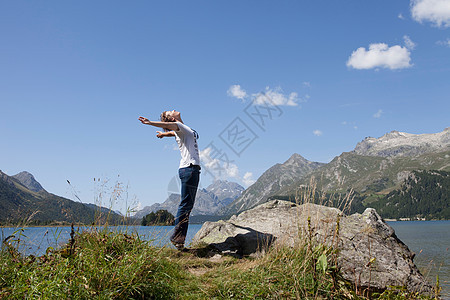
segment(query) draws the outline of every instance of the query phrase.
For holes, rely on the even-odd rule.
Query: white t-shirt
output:
[[[179,147],[181,156],[179,168],[187,167],[191,164],[200,166],[200,161],[197,141],[196,137],[196,133],[189,127],[184,124],[179,122],[175,122],[180,130],[175,131],[175,137]]]

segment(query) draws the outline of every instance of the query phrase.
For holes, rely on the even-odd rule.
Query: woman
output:
[[[179,168],[179,175],[181,182],[181,200],[175,220],[175,228],[170,240],[175,247],[179,250],[184,250],[184,244],[188,228],[189,216],[194,204],[199,181],[200,169],[200,163],[198,147],[197,143],[198,135],[194,130],[184,124],[178,111],[174,110],[172,111],[165,111],[161,114],[160,121],[150,121],[146,118],[140,116],[139,119],[143,124],[150,125],[164,129],[164,131],[157,131],[157,138],[170,137],[175,137],[181,153],[181,158]]]

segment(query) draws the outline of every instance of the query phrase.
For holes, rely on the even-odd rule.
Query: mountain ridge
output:
[[[243,192],[244,188],[237,183],[224,180],[217,180],[206,188],[198,189],[194,206],[190,216],[207,215],[216,215],[220,209],[227,206]],[[134,218],[141,218],[150,213],[165,209],[174,215],[176,215],[180,201],[180,194],[176,193],[171,193],[163,203],[157,203],[143,208],[134,215]]]
[[[413,134],[396,131],[392,131],[378,138],[368,137],[358,143],[352,152],[354,152],[360,155],[389,157],[406,156],[415,156],[426,153],[433,152],[440,152],[450,150],[450,127],[447,127],[441,132],[429,134]]]
[[[268,197],[280,190],[284,187],[294,182],[296,178],[304,176],[313,170],[325,164],[317,162],[312,162],[306,159],[299,154],[294,153],[283,163],[277,163],[264,172],[255,183],[245,190],[240,197],[235,200],[231,205],[219,211],[219,214],[230,215],[238,213],[256,206],[267,201]]]
[[[16,179],[24,186],[30,190],[36,192],[45,191],[45,190],[42,186],[35,178],[32,174],[26,171],[24,171],[12,176],[12,177]]]
[[[252,186],[243,192],[242,196],[235,200],[224,212],[228,215],[235,214],[265,202],[270,198],[279,196],[288,199],[295,198],[298,193],[300,187],[310,186],[312,182],[319,191],[333,193],[346,193],[353,191],[358,194],[358,200],[366,204],[378,199],[378,194],[387,194],[393,190],[400,188],[401,184],[416,170],[435,170],[450,171],[450,126],[441,132],[433,134],[423,134],[419,135],[392,131],[379,138],[367,138],[356,145],[354,150],[342,153],[327,164],[321,164],[308,172],[297,174],[293,170],[289,170],[289,165],[296,161],[303,162],[296,153],[283,164],[276,164],[263,173]],[[288,184],[276,184],[284,176],[290,176],[293,180]],[[363,207],[361,203],[356,207]],[[288,168],[280,167],[284,165]]]
[[[86,204],[68,199],[49,193],[37,182],[29,182],[25,181],[25,185],[30,183],[38,191],[33,191],[26,187],[19,179],[28,179],[35,177],[28,172],[21,174],[25,176],[9,176],[0,170],[0,225],[15,225],[19,224],[34,225],[63,224],[77,223],[86,224],[91,224],[99,221],[104,223],[108,217],[109,224],[118,224],[122,222],[122,217],[102,207],[92,204]],[[39,186],[43,189],[38,188]]]

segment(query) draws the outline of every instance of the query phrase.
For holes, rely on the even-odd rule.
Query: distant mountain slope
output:
[[[262,174],[255,183],[246,190],[229,206],[221,210],[217,214],[230,215],[243,211],[265,202],[270,198],[277,197],[288,200],[294,199],[298,194],[300,189],[309,186],[312,181],[315,186],[316,194],[330,203],[340,199],[334,199],[335,195],[342,196],[347,194],[350,190],[354,191],[354,199],[351,209],[359,211],[381,199],[389,193],[400,188],[401,184],[415,171],[424,170],[450,171],[450,127],[439,133],[431,134],[412,134],[393,131],[377,139],[369,137],[358,143],[353,151],[342,153],[327,164],[309,162],[296,153],[284,163],[275,165]]]
[[[345,191],[351,189],[364,193],[377,192],[389,192],[389,189],[398,188],[403,181],[413,170],[450,170],[450,131],[449,127],[440,133],[415,135],[393,131],[377,139],[367,138],[358,144],[352,152],[344,152],[329,163],[316,170],[282,191],[282,195],[294,194],[297,187],[310,181],[311,177],[315,178],[318,188],[325,191]]]
[[[219,212],[219,214],[230,215],[238,213],[256,206],[267,201],[270,196],[275,194],[284,188],[290,185],[314,170],[324,165],[323,163],[311,162],[307,160],[298,154],[293,154],[289,159],[282,164],[276,164],[263,173],[254,184],[244,191],[240,197],[236,199],[233,203]]]
[[[214,215],[218,213],[222,208],[226,207],[242,194],[245,189],[240,185],[238,183],[221,180],[217,180],[205,189],[199,190],[199,196],[196,200],[193,210],[192,215]]]
[[[73,201],[47,192],[37,182],[30,186],[39,192],[28,189],[19,179],[23,180],[23,175],[29,178],[34,176],[23,173],[21,176],[9,176],[0,171],[0,225],[22,224],[26,220],[28,225],[33,225],[59,224],[63,223],[68,224],[72,222],[77,223],[90,224],[97,220],[104,220],[107,215],[104,208]],[[112,213],[109,215],[111,223],[118,223],[122,218],[116,214]]]
[[[395,131],[390,132],[379,138],[375,138],[369,137],[357,144],[353,152],[360,155],[369,156],[391,157],[406,156],[418,156],[426,153],[439,152],[450,150],[450,126],[441,132],[432,134],[413,134]]]
[[[239,196],[245,190],[242,186],[234,182],[225,181],[221,180],[217,180],[204,189],[199,189],[197,192],[195,204],[191,214],[192,216],[203,215],[215,215],[219,210],[228,205]],[[177,211],[180,200],[180,194],[170,194],[168,198],[162,203],[156,203],[150,206],[145,207],[134,215],[135,218],[141,218],[149,213],[158,211],[159,210],[166,210],[175,215]]]
[[[326,165],[312,172],[307,176],[281,191],[280,195],[295,194],[297,187],[309,183],[313,176],[317,184],[318,189],[326,191],[346,191],[351,189],[361,192],[380,192],[391,188],[398,187],[409,174],[415,170],[450,170],[450,150],[444,152],[423,154],[419,156],[413,157],[400,156],[398,157],[387,157],[365,156],[359,155],[353,152],[344,152]]]
[[[12,176],[12,177],[16,179],[23,185],[30,190],[34,192],[36,192],[45,191],[43,187],[41,185],[34,177],[31,173],[24,171]]]
[[[396,219],[405,218],[414,219],[418,218],[425,219],[450,219],[450,172],[440,171],[414,171],[404,181],[400,189],[391,192],[387,195],[375,202],[370,204],[385,218],[391,218]]]
[[[298,193],[299,187],[307,185],[313,180],[318,190],[330,193],[345,193],[351,190],[356,191],[358,201],[362,201],[365,206],[371,206],[379,207],[378,201],[384,200],[383,196],[400,189],[405,180],[418,171],[431,171],[435,172],[450,171],[450,149],[448,145],[448,136],[449,128],[438,134],[413,135],[404,133],[392,132],[378,139],[370,139],[370,146],[361,146],[369,140],[367,139],[358,144],[353,152],[344,152],[329,163],[319,168],[292,184],[279,191],[278,195],[285,198],[292,198]],[[439,210],[443,206],[429,202],[429,206]],[[445,212],[435,212],[434,216],[444,216]],[[428,192],[432,194],[432,186],[428,186]]]

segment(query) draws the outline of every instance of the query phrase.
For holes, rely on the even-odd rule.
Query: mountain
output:
[[[205,189],[215,197],[216,197],[221,204],[225,206],[229,205],[233,201],[243,193],[244,189],[242,186],[237,183],[223,180],[217,180]]]
[[[244,190],[242,186],[234,182],[230,182],[221,180],[217,180],[204,189],[199,189],[197,192],[195,204],[191,214],[192,216],[205,215],[215,215],[219,210],[228,205],[234,200],[241,195]],[[180,200],[180,194],[170,194],[168,198],[162,203],[156,203],[150,206],[145,207],[134,215],[135,218],[141,218],[150,213],[160,210],[166,210],[175,215],[177,211]]]
[[[24,171],[12,176],[12,177],[16,179],[23,185],[30,190],[34,192],[36,192],[45,191],[43,187],[41,185],[34,177],[31,173]]]
[[[263,173],[254,184],[244,191],[240,197],[235,200],[232,204],[219,211],[219,214],[226,215],[230,215],[238,213],[256,206],[267,201],[270,196],[275,194],[304,176],[324,165],[323,163],[311,162],[307,160],[298,154],[293,154],[288,160],[281,164],[276,164]]]
[[[357,154],[367,156],[389,157],[410,156],[408,157],[418,156],[422,154],[434,152],[441,152],[450,150],[450,126],[439,133],[429,134],[412,134],[395,131],[390,132],[379,138],[369,137],[358,143],[353,152]]]
[[[22,172],[13,176],[9,176],[0,171],[0,225],[7,225],[25,224],[30,225],[65,224],[75,223],[90,224],[97,221],[104,222],[107,215],[111,223],[119,223],[122,218],[116,214],[94,205],[77,202],[49,193],[38,183],[30,173]]]
[[[168,198],[162,203],[157,203],[153,204],[150,206],[146,206],[142,209],[136,212],[133,217],[141,219],[143,217],[152,212],[156,212],[159,210],[166,210],[175,216],[177,211],[177,208],[180,202],[180,194],[170,194]],[[198,197],[199,195],[199,190],[198,192]]]
[[[220,180],[216,180],[216,181],[207,187],[206,189],[200,190],[200,196],[196,200],[193,211],[193,215],[214,215],[223,208],[228,206],[230,204],[237,198],[241,195],[244,190],[242,186],[237,183]]]
[[[404,183],[415,171],[422,170],[450,171],[450,131],[448,127],[442,133],[417,135],[394,131],[377,139],[367,138],[358,144],[353,151],[343,153],[327,164],[319,168],[302,178],[298,178],[296,182],[279,191],[278,195],[287,198],[295,196],[301,186],[308,185],[313,179],[318,190],[330,193],[346,193],[351,190],[356,191],[358,201],[362,201],[365,206],[377,206],[376,202],[382,200],[384,196],[391,192],[399,190]]]
[[[324,166],[310,173],[282,191],[281,195],[294,194],[298,187],[309,183],[313,177],[317,185],[317,188],[324,191],[347,191],[352,189],[359,192],[380,192],[394,187],[398,187],[409,174],[415,170],[450,170],[450,149],[449,151],[434,153],[426,153],[418,156],[410,157],[406,156],[390,157],[364,156],[351,152],[345,152],[340,155]]]
[[[450,131],[448,127],[442,133],[416,135],[394,131],[377,139],[367,138],[358,144],[353,151],[343,153],[335,158],[331,162],[312,172],[308,176],[298,180],[295,184],[285,189],[282,194],[294,194],[297,187],[308,183],[314,176],[318,188],[325,191],[346,191],[352,189],[359,192],[387,192],[391,189],[399,186],[410,173],[415,170],[450,170]]]
[[[370,204],[384,217],[394,219],[405,218],[414,219],[418,218],[423,219],[450,219],[450,172],[440,171],[431,171],[422,170],[412,172],[403,182],[400,189],[391,192],[377,201]]]

